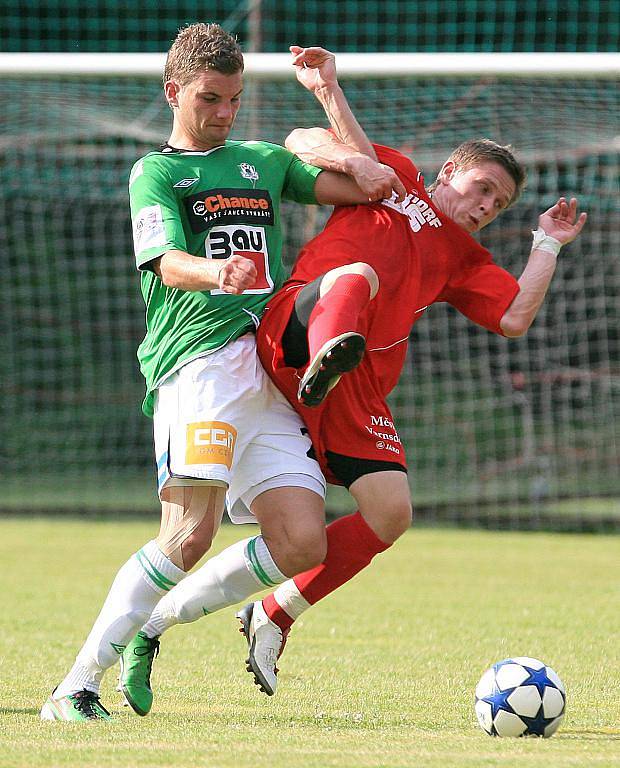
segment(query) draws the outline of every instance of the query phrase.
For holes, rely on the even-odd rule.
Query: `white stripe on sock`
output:
[[[289,579],[276,588],[273,594],[274,599],[278,604],[291,618],[295,620],[312,605],[302,596],[293,579]]]

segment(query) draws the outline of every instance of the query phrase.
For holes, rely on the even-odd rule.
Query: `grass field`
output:
[[[620,541],[619,537],[504,533],[424,529],[410,532],[367,571],[298,621],[282,661],[278,694],[271,700],[258,692],[244,668],[245,643],[236,630],[232,609],[185,627],[176,627],[166,636],[154,673],[156,700],[151,716],[140,719],[121,707],[112,673],[105,679],[102,698],[116,716],[113,723],[81,725],[39,722],[38,710],[45,697],[63,675],[86,634],[119,564],[153,534],[157,523],[12,518],[0,520],[0,547],[5,585],[0,624],[0,764],[1,768],[67,766],[272,768],[505,766],[509,767],[620,766]],[[559,672],[568,690],[567,716],[559,733],[550,740],[493,740],[478,729],[473,712],[473,690],[480,675],[494,660],[521,654],[543,658]],[[218,537],[218,549],[255,530],[251,528],[225,526]]]

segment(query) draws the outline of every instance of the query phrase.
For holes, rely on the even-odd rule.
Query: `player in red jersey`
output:
[[[405,455],[386,400],[402,372],[410,330],[431,303],[446,301],[487,330],[510,337],[524,334],[536,315],[552,277],[559,248],[579,235],[587,214],[576,215],[577,200],[562,199],[541,215],[526,268],[518,280],[494,263],[492,255],[472,237],[518,198],[526,176],[509,149],[487,140],[466,141],[449,157],[428,192],[414,163],[395,150],[371,144],[355,120],[338,85],[333,56],[321,48],[291,48],[299,79],[323,104],[333,130],[300,129],[292,133],[286,145],[308,163],[330,168],[325,147],[340,144],[342,153],[364,153],[395,169],[408,193],[401,203],[394,198],[370,205],[336,208],[324,231],[302,248],[290,279],[269,304],[257,333],[258,353],[266,370],[304,419],[327,481],[346,486],[358,504],[358,511],[332,523],[327,527],[328,553],[323,564],[286,582],[262,601],[248,605],[238,613],[249,647],[248,669],[266,694],[276,692],[276,663],[291,625],[301,613],[366,567],[375,555],[387,549],[411,525],[411,505]]]

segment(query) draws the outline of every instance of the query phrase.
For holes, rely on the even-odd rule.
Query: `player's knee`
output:
[[[370,286],[370,299],[374,298],[379,288],[379,279],[377,274],[373,267],[364,262],[358,262],[351,265],[352,266],[354,273],[361,275],[367,280]]]
[[[378,537],[387,544],[393,544],[411,525],[413,512],[410,500],[406,497],[397,496],[386,499],[379,509],[376,509],[378,513],[370,516],[364,514],[366,521]]]
[[[298,561],[296,572],[302,572],[319,565],[325,560],[327,553],[327,540],[324,525],[320,529],[315,529],[302,540],[297,541],[294,550],[295,555]]]
[[[346,265],[330,270],[323,279],[321,286],[321,295],[323,295],[331,288],[338,278],[344,275],[356,274],[366,279],[369,284],[370,290],[370,299],[374,298],[378,291],[379,287],[379,279],[377,274],[372,266],[364,262],[354,262],[356,263]]]
[[[183,527],[179,526],[177,536],[173,538],[165,534],[159,536],[157,542],[160,549],[176,566],[183,570],[188,571],[201,559],[211,546],[213,538],[213,529],[199,529],[184,535]]]
[[[413,513],[411,502],[408,498],[396,498],[388,505],[385,519],[388,538],[386,542],[392,543],[398,539],[411,526]]]
[[[283,574],[290,577],[315,567],[324,562],[327,552],[327,541],[324,525],[319,526],[308,526],[287,532],[286,540],[279,542],[278,551],[276,561]]]
[[[327,542],[325,527],[324,504],[321,494],[305,488],[287,488],[269,489],[256,497],[252,505],[252,511],[260,524],[262,536],[277,567],[288,578],[318,565],[326,558]]]
[[[204,555],[211,547],[213,539],[213,531],[202,531],[198,530],[189,535],[187,539],[181,545],[183,564],[185,570],[190,570]]]

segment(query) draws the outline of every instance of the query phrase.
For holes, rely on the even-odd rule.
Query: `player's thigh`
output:
[[[412,508],[407,473],[399,471],[381,471],[363,475],[350,485],[349,490],[358,504],[358,509],[368,524],[380,539],[387,543],[392,543],[398,538],[410,527],[412,519]]]
[[[325,527],[324,499],[322,494],[304,487],[284,486],[263,491],[252,501],[251,509],[261,527],[263,537],[279,569],[287,576],[291,576],[314,567],[322,562],[326,555],[327,545]]]

